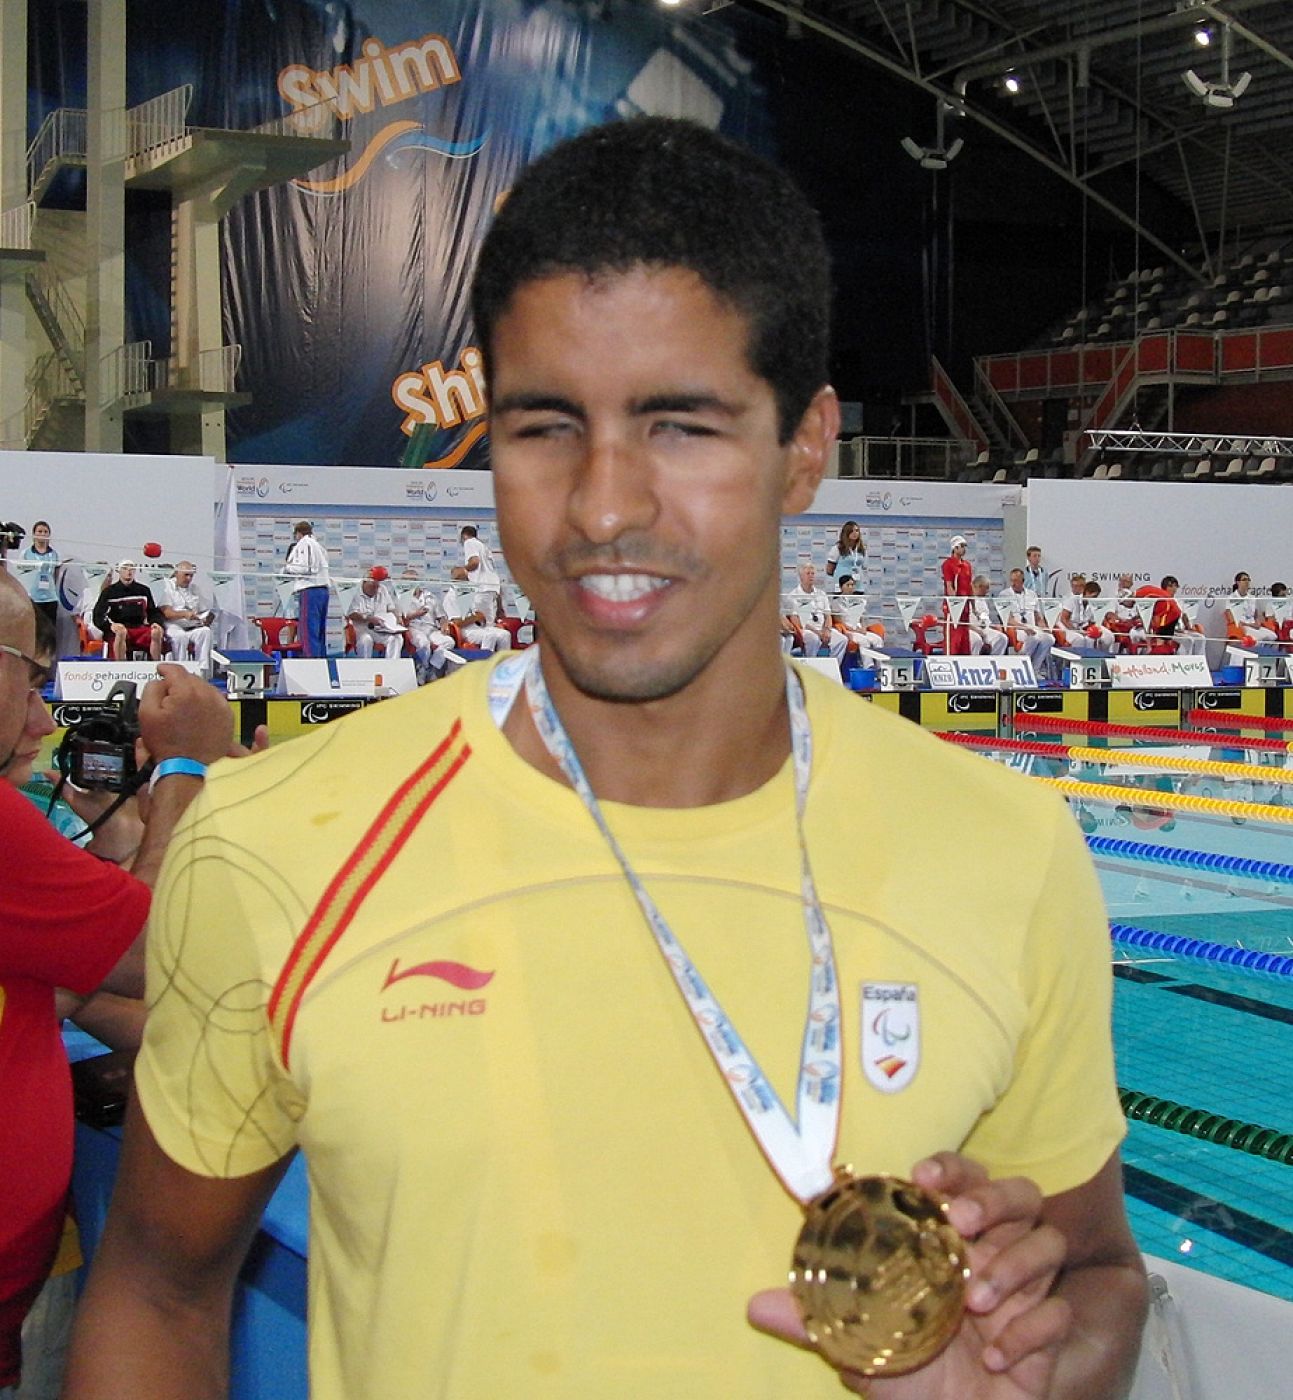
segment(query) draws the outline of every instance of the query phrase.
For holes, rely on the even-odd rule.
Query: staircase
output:
[[[85,332],[83,319],[60,281],[42,268],[29,273],[26,278],[27,297],[63,369],[80,394],[84,395],[85,375]]]

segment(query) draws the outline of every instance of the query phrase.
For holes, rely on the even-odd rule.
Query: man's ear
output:
[[[823,385],[812,398],[787,447],[786,483],[782,507],[783,514],[799,514],[809,508],[825,472],[840,427],[840,409],[837,394],[831,385]]]

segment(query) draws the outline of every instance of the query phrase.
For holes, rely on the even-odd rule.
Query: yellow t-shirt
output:
[[[715,1069],[617,866],[575,794],[521,762],[488,716],[486,663],[452,680],[374,707],[261,756],[218,767],[173,842],[149,924],[149,1022],[137,1073],[141,1105],[165,1152],[194,1173],[231,1177],[264,1167],[299,1144],[310,1172],[310,1363],[313,1400],[524,1396],[527,1400],[836,1397],[839,1381],[820,1359],[751,1331],[743,1315],[748,1294],[784,1283],[800,1214],[763,1159]],[[1097,884],[1077,830],[1058,797],[982,759],[950,748],[810,673],[804,674],[816,754],[804,830],[835,945],[843,997],[844,1091],[838,1159],[862,1171],[906,1172],[925,1153],[959,1146],[1000,1174],[1028,1173],[1050,1194],[1089,1180],[1122,1137],[1109,1034],[1109,944]],[[757,793],[708,809],[662,811],[605,804],[606,815],[633,865],[780,1094],[792,1104],[810,965],[801,911],[790,763]]]

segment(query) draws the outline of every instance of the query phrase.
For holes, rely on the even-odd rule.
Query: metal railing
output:
[[[87,145],[87,113],[84,109],[58,108],[45,118],[27,151],[27,187],[29,192],[34,191],[49,165],[58,160],[73,157],[84,161]]]
[[[841,441],[838,445],[839,477],[845,479],[876,478],[942,480],[950,479],[973,458],[976,449],[971,441],[953,438],[873,437],[861,436]]]
[[[58,401],[79,401],[83,398],[81,386],[62,359],[52,350],[37,359],[27,378],[29,393],[23,409],[23,445],[30,445],[49,411]]]
[[[1017,420],[984,372],[980,361],[976,359],[974,363],[974,393],[1011,450],[1027,449],[1030,445],[1027,437]]]
[[[0,246],[9,249],[31,249],[32,229],[35,205],[30,200],[0,213]]]
[[[316,102],[256,125],[250,130],[263,135],[306,137],[328,137],[332,135],[338,119],[330,102],[321,98]]]
[[[157,388],[186,389],[228,394],[234,393],[236,377],[241,364],[242,348],[240,344],[232,344],[199,353],[196,363],[180,363],[175,356],[156,361],[155,384]]]
[[[154,383],[154,366],[151,341],[146,340],[123,344],[105,355],[100,362],[100,403],[104,409],[120,403],[128,405],[130,399],[150,392]]]
[[[64,283],[45,266],[39,266],[28,273],[28,279],[48,305],[66,341],[74,361],[83,361],[85,341],[85,327],[83,315],[69,294]]]
[[[186,117],[193,95],[192,84],[184,84],[127,110],[126,115],[126,157],[136,159],[152,153],[165,152],[166,148],[177,146],[187,136]]]

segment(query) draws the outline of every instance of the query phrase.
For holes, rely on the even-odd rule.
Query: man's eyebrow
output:
[[[636,415],[659,413],[716,413],[726,417],[735,417],[744,411],[745,404],[738,402],[726,400],[713,393],[676,391],[654,394],[645,398],[631,401],[629,410]]]
[[[493,414],[499,415],[510,412],[555,412],[578,418],[584,417],[584,410],[576,403],[559,395],[544,393],[515,392],[494,400],[492,404]]]

